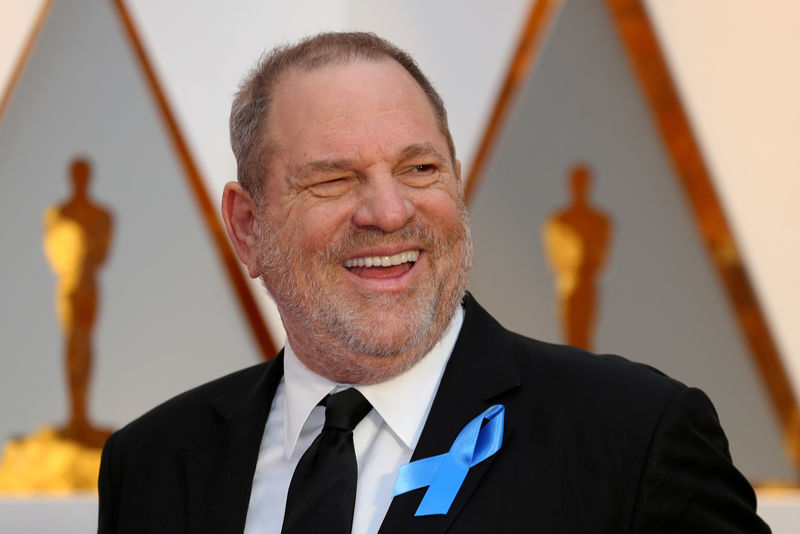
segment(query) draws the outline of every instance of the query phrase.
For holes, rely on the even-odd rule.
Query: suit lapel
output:
[[[448,452],[457,435],[465,425],[493,404],[492,400],[499,395],[518,386],[520,382],[519,373],[506,354],[502,345],[507,333],[468,293],[464,300],[465,318],[459,337],[449,360],[419,441],[412,456],[412,461]],[[504,452],[502,447],[496,455],[471,468],[450,509],[446,515],[413,517],[427,487],[395,497],[379,530],[379,534],[404,533],[410,532],[426,534],[440,533],[445,531],[469,500],[484,474],[489,470],[495,457]],[[511,438],[509,420],[515,416],[507,410],[503,444]]]
[[[264,370],[255,384],[249,388],[234,388],[211,401],[219,419],[217,427],[209,431],[208,441],[186,451],[186,473],[188,500],[188,516],[189,532],[194,533],[242,532],[244,528],[254,473],[262,437],[273,396],[283,374],[283,352],[264,365]]]

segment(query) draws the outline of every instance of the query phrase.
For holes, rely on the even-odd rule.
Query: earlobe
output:
[[[228,236],[238,257],[247,269],[250,276],[254,278],[259,277],[257,257],[257,234],[256,203],[250,194],[237,182],[228,182],[224,189],[221,209],[224,222]]]

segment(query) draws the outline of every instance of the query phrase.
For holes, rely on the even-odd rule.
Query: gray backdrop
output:
[[[544,340],[562,341],[556,315],[553,282],[542,251],[541,224],[552,212],[568,203],[566,175],[574,163],[586,160],[594,169],[593,202],[614,217],[614,233],[609,260],[601,280],[601,306],[595,341],[596,351],[617,353],[655,366],[687,384],[703,388],[713,400],[729,438],[735,462],[751,480],[795,478],[783,450],[778,424],[723,289],[696,231],[691,212],[654,126],[606,7],[601,2],[565,1],[536,69],[525,82],[470,208],[477,250],[471,290],[507,327]]]

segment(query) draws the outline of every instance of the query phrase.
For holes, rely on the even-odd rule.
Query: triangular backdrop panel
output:
[[[94,371],[91,383],[91,415],[96,422],[118,427],[162,400],[204,381],[259,361],[260,355],[193,199],[117,13],[108,2],[85,1],[55,2],[0,125],[0,245],[4,261],[0,305],[0,387],[5,401],[0,405],[0,440],[31,431],[37,423],[63,423],[67,413],[62,338],[54,313],[54,281],[43,252],[42,216],[45,208],[69,197],[68,164],[75,156],[86,155],[93,165],[92,198],[113,211],[114,225],[110,257],[99,276],[100,304],[94,339]]]
[[[594,347],[598,352],[612,352],[655,366],[681,381],[704,389],[714,402],[727,433],[735,462],[751,480],[794,480],[794,474],[782,444],[780,428],[722,287],[697,233],[689,207],[660,140],[607,10],[602,2],[564,1],[536,66],[523,85],[470,206],[476,245],[475,265],[470,289],[506,326],[537,338],[560,343],[563,339],[557,319],[553,277],[543,251],[542,226],[547,217],[568,203],[567,175],[575,163],[585,162],[593,171],[592,203],[611,215],[614,226],[607,265],[599,280],[599,310]]]

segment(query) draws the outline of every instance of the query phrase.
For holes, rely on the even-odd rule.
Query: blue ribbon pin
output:
[[[458,435],[447,453],[414,461],[401,467],[393,491],[393,497],[422,487],[429,486],[414,516],[442,515],[447,513],[465,478],[469,469],[496,453],[502,444],[504,421],[504,405],[493,405],[466,425]],[[488,422],[482,426],[484,418]]]

